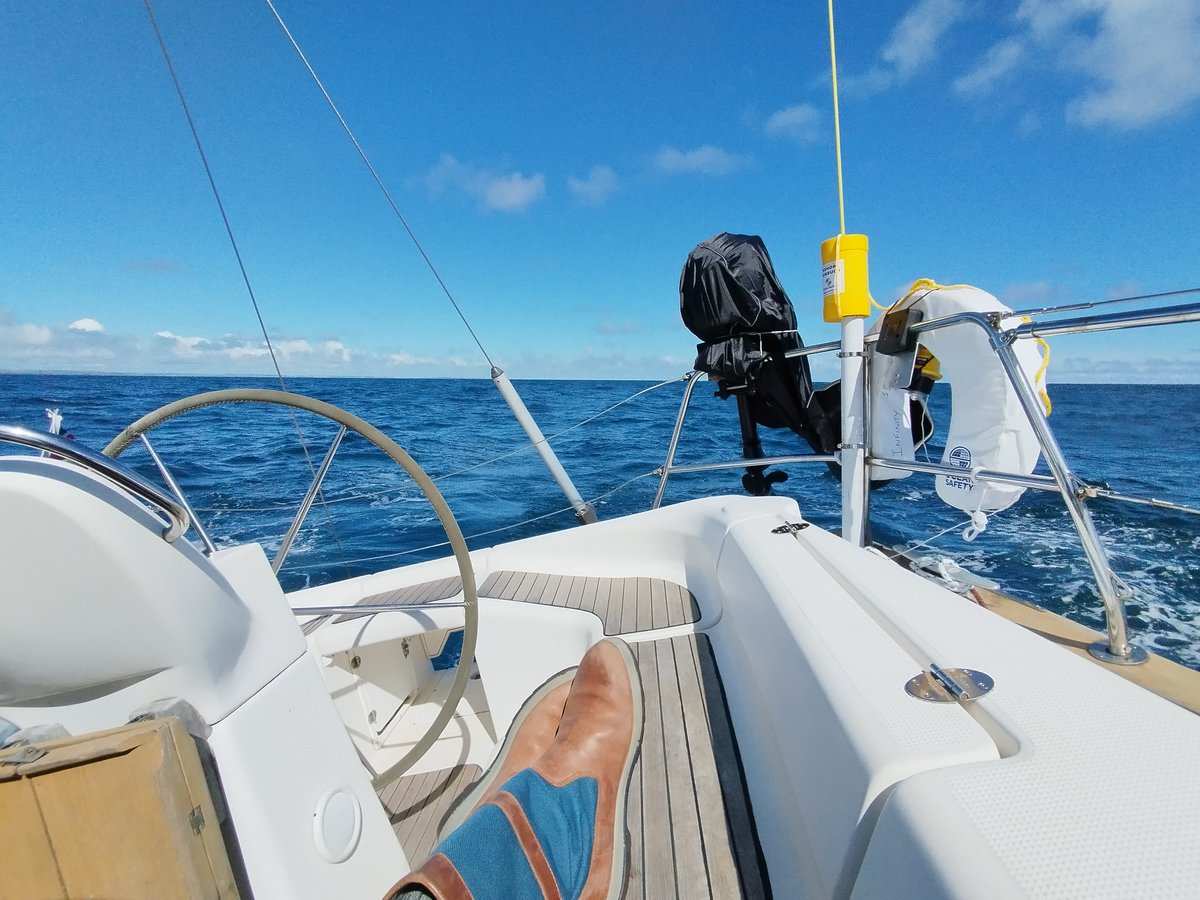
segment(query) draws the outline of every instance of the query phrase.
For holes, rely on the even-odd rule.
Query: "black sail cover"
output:
[[[836,451],[840,429],[836,390],[814,392],[807,357],[785,359],[785,352],[802,347],[793,306],[776,275],[764,243],[758,236],[721,233],[699,244],[687,258],[680,280],[680,311],[684,323],[700,340],[695,368],[721,380],[727,386],[747,385],[751,414],[758,423],[769,428],[788,428],[801,435],[818,454]]]

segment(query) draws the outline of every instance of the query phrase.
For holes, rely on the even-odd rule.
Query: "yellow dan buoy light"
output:
[[[821,247],[824,322],[840,322],[846,316],[869,316],[871,300],[868,282],[868,237],[863,234],[841,234],[822,242]]]

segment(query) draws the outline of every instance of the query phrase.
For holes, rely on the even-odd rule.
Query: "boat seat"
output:
[[[697,600],[685,586],[659,578],[637,577],[611,578],[502,570],[491,574],[479,585],[478,597],[579,610],[593,614],[602,624],[605,635],[628,635],[700,622],[701,615]],[[316,646],[325,655],[412,636],[430,628],[409,616],[379,615],[365,612],[316,617],[303,624],[304,634],[311,635],[324,624]],[[390,605],[399,609],[451,599],[462,593],[461,579],[451,576],[372,594],[357,601],[358,605]],[[369,624],[354,622],[375,615]]]
[[[624,635],[698,622],[700,618],[699,608],[693,595],[684,586],[658,578],[617,578],[562,575],[504,570],[490,574],[479,589],[480,596],[583,610],[597,616],[603,624],[605,635]]]
[[[625,898],[694,897],[699,885],[710,884],[713,897],[766,897],[770,891],[730,716],[709,638],[696,634],[630,644],[641,675],[645,701],[645,726],[640,755],[632,770],[626,826],[629,834],[629,871]],[[379,790],[379,796],[412,865],[418,865],[434,847],[436,831],[454,802],[480,774],[477,766],[459,766],[448,769],[404,776]]]
[[[0,458],[0,564],[8,597],[0,646],[0,714],[27,727],[51,721],[77,734],[122,725],[136,708],[163,697],[185,697],[210,725],[223,719],[303,654],[304,644],[260,548],[252,544],[205,556],[183,537],[170,544],[162,538],[163,524],[146,507],[105,480],[71,463],[35,457]]]

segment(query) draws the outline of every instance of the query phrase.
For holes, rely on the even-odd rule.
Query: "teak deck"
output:
[[[605,635],[627,634],[698,622],[700,614],[695,598],[685,587],[662,579],[641,577],[619,578],[575,576],[513,571],[502,571],[491,574],[479,587],[478,596],[483,597],[579,609],[594,614],[602,621]],[[456,576],[371,595],[358,602],[364,605],[392,605],[400,607],[446,600],[462,591],[461,580]],[[336,616],[335,622],[348,621],[371,613],[350,613]],[[321,621],[314,620],[306,624],[306,634]]]
[[[770,892],[726,702],[708,637],[701,634],[632,644],[645,696],[645,726],[639,759],[632,769],[628,803],[629,869],[625,898],[768,897]],[[469,785],[478,767],[459,768],[402,777],[379,792],[412,865],[420,864],[435,843],[432,838],[455,798]]]

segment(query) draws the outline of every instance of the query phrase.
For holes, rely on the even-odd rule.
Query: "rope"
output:
[[[927,547],[932,550],[937,549],[932,547],[932,541],[952,531],[962,528],[971,524],[973,520],[969,519],[962,522],[954,524],[934,534],[929,538],[904,545],[900,552],[904,553],[908,553],[920,547]]]
[[[495,364],[436,268],[403,215],[381,178],[327,90],[281,17],[271,0],[265,2],[315,83],[366,167],[446,297],[456,312],[489,365],[495,369]]]

